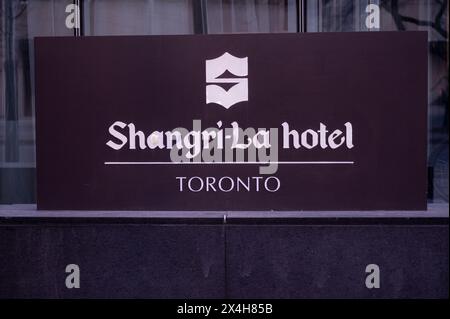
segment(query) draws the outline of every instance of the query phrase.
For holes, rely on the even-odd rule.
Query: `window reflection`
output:
[[[258,0],[254,1],[220,0],[205,1],[206,7],[207,33],[243,33],[264,32],[268,33],[273,32],[296,32],[297,28],[297,20],[296,1],[280,1]]]
[[[49,36],[70,35],[74,32],[65,28],[65,6],[73,1],[45,0],[26,1],[12,0],[0,2],[0,92],[0,203],[27,203],[35,201],[35,147],[34,124],[33,87],[33,52],[32,39],[36,36]]]
[[[140,35],[187,34],[192,34],[194,31],[193,7],[194,0],[129,0],[125,1],[121,0],[87,0],[83,2],[83,22],[85,35]]]

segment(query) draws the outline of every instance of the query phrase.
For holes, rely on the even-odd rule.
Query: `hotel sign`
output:
[[[257,34],[190,36],[84,37],[35,38],[36,75],[37,202],[39,209],[84,210],[418,210],[426,208],[427,44],[426,32],[371,32],[365,33],[280,34]]]

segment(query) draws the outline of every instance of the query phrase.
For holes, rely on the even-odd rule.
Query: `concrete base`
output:
[[[301,211],[295,216],[275,218],[273,212],[262,213],[256,220],[253,213],[221,212],[186,215],[181,212],[171,214],[179,217],[156,216],[158,212],[145,212],[141,218],[122,212],[122,216],[74,216],[81,212],[50,212],[58,216],[46,216],[34,210],[34,217],[28,216],[33,210],[9,209],[0,209],[0,298],[448,298],[449,280],[449,256],[448,205],[443,205],[446,212],[434,216],[386,217],[390,212],[369,218],[360,215],[313,218]],[[364,270],[368,264],[377,264],[380,269],[380,289],[367,289],[365,283],[367,274]],[[68,264],[77,264],[80,269],[80,288],[67,289],[65,284],[66,274],[65,269]],[[339,212],[345,215],[353,212]]]

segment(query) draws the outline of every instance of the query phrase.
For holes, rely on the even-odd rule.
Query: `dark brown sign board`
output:
[[[356,33],[198,35],[188,36],[60,37],[35,39],[37,173],[37,209],[54,210],[315,210],[424,210],[426,205],[427,85],[427,34],[423,32],[362,32]],[[206,141],[216,141],[215,161],[208,160]],[[186,157],[181,161],[171,156],[174,149],[194,157],[190,163]],[[254,128],[257,136],[234,135],[240,129]],[[175,128],[186,128],[186,135],[173,136]],[[210,127],[217,134],[203,141],[203,132],[211,132]],[[240,150],[244,154],[242,158],[225,157]],[[271,163],[276,167],[268,173],[260,170]],[[250,155],[251,146],[257,157]]]

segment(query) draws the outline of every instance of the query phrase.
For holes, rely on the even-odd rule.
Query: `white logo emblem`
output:
[[[221,105],[227,109],[239,102],[248,101],[248,79],[243,77],[248,76],[248,57],[238,58],[226,52],[218,58],[206,60],[206,83],[216,83],[206,85],[206,103],[216,103]],[[228,83],[235,84],[227,90],[218,85],[216,85],[222,83]],[[227,77],[226,73],[230,73],[237,77]]]

